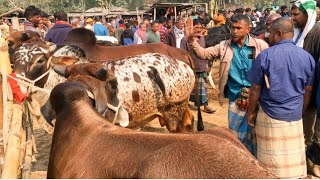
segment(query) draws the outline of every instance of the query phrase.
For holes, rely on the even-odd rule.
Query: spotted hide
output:
[[[187,109],[188,99],[195,82],[194,74],[191,68],[185,63],[167,56],[159,54],[149,53],[120,60],[104,63],[105,66],[115,74],[118,84],[118,92],[117,97],[122,105],[129,113],[131,118],[130,119],[129,127],[134,127],[141,126],[149,122],[149,118],[157,114],[162,118],[163,117],[166,124],[170,120],[181,119]],[[164,92],[161,92],[158,84],[154,81],[152,76],[158,73],[164,84]],[[169,130],[173,131],[177,129],[176,121],[171,121],[167,126]]]

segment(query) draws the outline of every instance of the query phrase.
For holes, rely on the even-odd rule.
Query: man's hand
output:
[[[193,20],[189,17],[186,22],[185,30],[185,34],[188,39],[189,42],[193,42],[194,40],[194,33]]]

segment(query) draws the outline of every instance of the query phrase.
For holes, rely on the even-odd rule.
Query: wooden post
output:
[[[154,7],[154,19],[153,19],[155,22],[156,18],[156,7]]]
[[[4,179],[17,179],[18,177],[18,173],[20,166],[20,156],[19,158],[21,141],[20,139],[21,133],[20,135],[22,124],[22,109],[21,105],[15,104],[13,104],[12,119],[12,121],[10,127],[10,133],[8,137],[8,144],[5,152],[5,156],[4,161],[3,170],[1,178]]]
[[[12,26],[13,30],[19,31],[20,27],[18,26],[20,26],[18,17],[12,17]]]

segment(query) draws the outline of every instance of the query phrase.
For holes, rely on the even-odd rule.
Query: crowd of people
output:
[[[206,84],[209,65],[207,61],[216,58],[220,59],[219,92],[219,102],[221,106],[225,97],[229,99],[228,110],[228,125],[230,129],[243,144],[258,160],[264,166],[279,178],[299,178],[307,176],[307,165],[309,170],[319,177],[320,153],[320,92],[319,83],[320,77],[318,63],[320,56],[320,2],[312,0],[298,0],[292,4],[291,9],[284,5],[277,11],[270,9],[261,9],[241,8],[226,11],[220,10],[210,18],[207,14],[203,12],[198,14],[194,12],[180,16],[176,19],[168,18],[167,14],[158,18],[154,21],[147,19],[140,20],[132,19],[92,17],[77,17],[68,22],[67,14],[62,11],[57,12],[50,16],[34,6],[27,7],[24,14],[25,18],[24,29],[36,32],[45,40],[58,44],[62,44],[68,33],[75,28],[85,28],[90,30],[97,36],[113,36],[118,40],[119,45],[126,46],[135,44],[164,43],[177,48],[181,48],[189,52],[194,61],[198,88],[191,92],[189,108],[196,111],[200,105],[206,113],[215,113],[214,109],[209,106],[208,90]],[[208,29],[223,26],[229,23],[231,38],[211,47],[206,47],[205,38]],[[254,36],[249,33],[258,22],[266,24],[266,32],[258,36]],[[0,21],[1,36],[5,38],[9,35],[9,22]],[[198,93],[200,98],[195,98]]]

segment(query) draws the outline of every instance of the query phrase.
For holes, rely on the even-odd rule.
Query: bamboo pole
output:
[[[27,139],[26,146],[26,150],[24,162],[24,165],[22,169],[22,178],[25,179],[30,179],[31,172],[32,168],[32,164],[33,150],[32,131],[32,125],[31,120],[30,113],[27,109],[26,111],[26,135]]]
[[[7,77],[6,75],[12,71],[11,69],[9,56],[8,51],[8,47],[7,43],[4,38],[0,38],[0,71],[1,75],[0,88],[0,139],[1,137],[0,144],[0,173],[2,174],[3,165],[4,163],[4,157],[7,139],[7,133],[8,121],[7,117],[8,113],[7,98],[7,88],[8,90],[7,83]]]
[[[8,138],[8,144],[5,152],[5,156],[4,161],[3,170],[1,178],[4,179],[17,179],[18,177],[19,165],[19,157],[21,140],[20,139],[20,132],[22,125],[22,109],[21,105],[15,104],[13,105],[12,118],[12,119],[10,131]]]
[[[24,113],[22,121],[21,133],[21,137],[19,138],[21,138],[20,153],[19,160],[20,164],[20,168],[21,170],[23,168],[24,164],[25,155],[26,147],[26,114]],[[22,178],[22,172],[20,169],[19,173],[19,178]],[[26,112],[26,110],[23,111]]]

